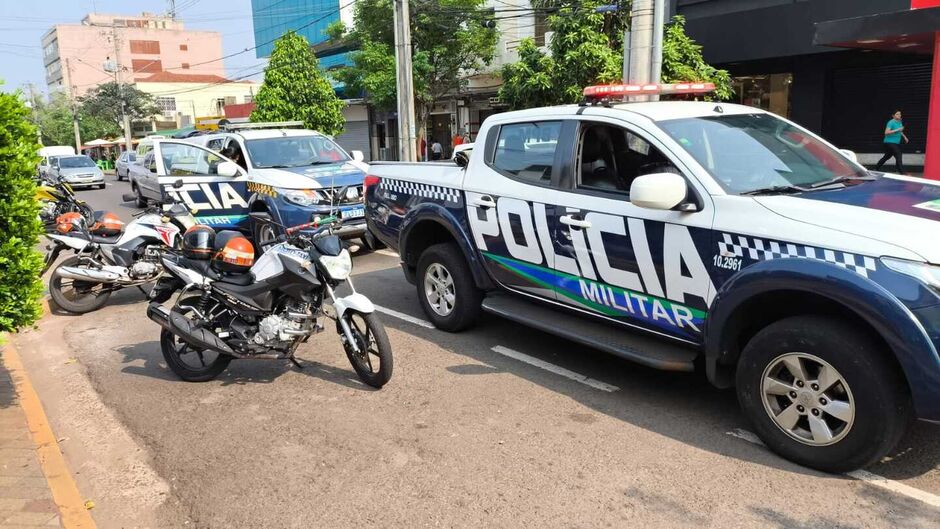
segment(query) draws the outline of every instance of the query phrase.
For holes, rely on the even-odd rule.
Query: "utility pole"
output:
[[[69,89],[68,91],[72,116],[73,129],[76,153],[81,153],[81,139],[77,108],[76,109],[75,94],[74,90],[76,87],[72,83],[72,72],[69,58],[66,58],[66,68],[69,79]]]
[[[630,50],[629,56],[625,56],[624,61],[629,61],[629,75],[625,82],[640,84],[647,84],[651,82],[651,58],[653,34],[653,0],[633,0],[631,13]],[[638,100],[645,100],[645,96],[638,96]]]
[[[656,84],[661,83],[662,62],[663,50],[664,27],[666,3],[665,0],[654,0],[653,25],[651,74],[650,81]],[[650,99],[654,101],[659,100],[659,95],[652,95]]]
[[[407,0],[393,0],[393,13],[396,67],[399,149],[399,160],[404,161],[415,161],[415,119],[411,47],[409,4]]]
[[[168,0],[168,14],[170,18],[175,20],[176,18],[176,11],[175,0]]]
[[[114,62],[113,66],[115,79],[117,85],[119,97],[121,101],[121,108],[123,124],[125,144],[125,150],[130,151],[133,149],[132,144],[130,119],[127,113],[127,108],[124,91],[123,82],[121,77],[122,69],[120,58],[120,43],[117,30],[117,25],[116,21],[112,23],[112,39],[114,47]]]

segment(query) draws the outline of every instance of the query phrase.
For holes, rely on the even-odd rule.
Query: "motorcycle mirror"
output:
[[[183,185],[183,180],[181,179],[177,179],[172,185],[173,188],[178,189],[182,187]]]
[[[136,200],[136,195],[132,193],[126,193],[122,195],[122,200],[125,202],[131,202]]]

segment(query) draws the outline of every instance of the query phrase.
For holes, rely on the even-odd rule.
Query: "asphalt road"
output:
[[[486,317],[471,331],[453,335],[424,326],[414,287],[405,282],[395,256],[382,252],[355,256],[355,286],[381,307],[395,354],[395,376],[378,392],[358,382],[333,331],[320,333],[298,351],[304,370],[277,361],[236,361],[218,380],[199,384],[180,382],[166,367],[159,350],[159,328],[146,318],[142,293],[123,290],[101,311],[83,316],[55,315],[17,341],[72,467],[79,470],[79,487],[95,496],[98,527],[164,526],[169,527],[640,527],[937,527],[940,506],[940,427],[917,423],[892,457],[866,471],[886,479],[878,485],[855,477],[822,474],[787,462],[747,439],[748,428],[732,392],[713,389],[701,374],[676,374],[650,370],[497,318]],[[110,181],[106,190],[80,192],[93,205],[128,218],[134,210],[118,203],[129,185]],[[583,376],[578,381],[523,361],[513,351]]]

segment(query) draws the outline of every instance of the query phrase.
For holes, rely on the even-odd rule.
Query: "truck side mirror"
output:
[[[362,151],[358,150],[353,150],[349,152],[355,162],[362,162],[364,159],[364,155]]]
[[[219,163],[217,167],[217,171],[218,175],[228,177],[233,177],[237,175],[239,171],[238,166],[235,162],[229,161],[224,161]]]
[[[469,156],[466,151],[461,151],[454,154],[454,161],[459,167],[464,168],[469,164]]]
[[[671,210],[685,201],[688,193],[687,183],[682,176],[672,173],[655,173],[636,177],[633,181],[630,188],[630,202],[637,206],[650,209]]]
[[[858,163],[858,159],[856,154],[854,151],[847,149],[839,149],[839,152],[844,156],[853,162]]]

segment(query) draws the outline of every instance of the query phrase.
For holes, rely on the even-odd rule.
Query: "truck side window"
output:
[[[212,150],[217,152],[221,151],[224,140],[224,138],[217,138],[207,141],[206,147]]]
[[[578,188],[598,191],[628,193],[634,179],[642,175],[666,172],[680,174],[678,170],[661,151],[639,136],[623,128],[607,124],[593,123],[584,123],[581,129],[576,167],[578,175]]]
[[[500,130],[492,166],[499,171],[526,181],[544,183],[550,183],[556,148],[561,130],[561,121],[546,121],[503,125]]]

